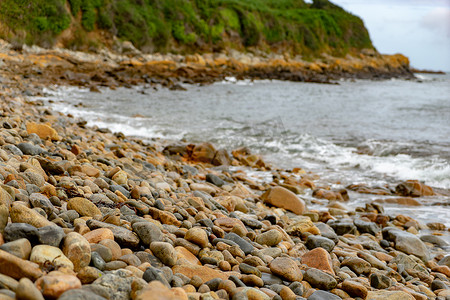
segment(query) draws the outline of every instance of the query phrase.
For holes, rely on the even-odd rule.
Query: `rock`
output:
[[[366,299],[375,300],[414,300],[415,298],[411,295],[405,292],[401,291],[387,291],[382,290],[378,291],[369,291]]]
[[[285,229],[288,234],[301,237],[303,233],[310,233],[315,235],[319,235],[320,233],[319,229],[315,226],[309,217],[305,216],[300,216],[294,223],[290,225]]]
[[[16,279],[20,279],[26,277],[34,281],[35,280],[43,275],[43,274],[38,265],[29,261],[21,259],[5,251],[0,250],[0,273],[11,277]]]
[[[144,245],[149,245],[153,242],[163,241],[163,235],[161,231],[157,225],[151,222],[137,222],[132,225],[133,229],[137,234]]]
[[[285,279],[289,281],[301,281],[303,277],[301,272],[295,261],[290,258],[286,257],[278,257],[273,260],[272,261],[269,266],[272,273]]]
[[[340,235],[349,234],[355,234],[357,230],[356,226],[355,226],[351,220],[342,219],[340,220],[328,221],[328,225],[330,225],[337,235],[342,236]]]
[[[32,249],[31,244],[28,239],[23,238],[21,239],[15,240],[11,242],[6,243],[0,246],[0,249],[3,250],[20,258],[23,259],[27,260],[29,257]]]
[[[323,290],[330,290],[336,287],[337,283],[337,282],[333,276],[323,271],[313,268],[311,268],[306,271],[304,275],[304,279],[314,287]]]
[[[225,183],[226,182],[219,177],[219,176],[209,173],[207,174],[206,175],[206,181],[211,183],[219,187],[223,186]]]
[[[389,288],[392,284],[392,283],[389,277],[382,274],[379,274],[373,273],[369,276],[370,284],[371,286],[376,289],[385,289]]]
[[[29,224],[25,223],[11,223],[6,226],[3,234],[4,238],[7,242],[16,240],[24,238],[28,240],[33,244],[37,244],[38,242],[38,232],[37,228]]]
[[[61,139],[58,134],[56,130],[52,128],[49,124],[39,124],[34,122],[30,122],[26,124],[28,134],[36,133],[41,139],[57,140],[56,141]]]
[[[152,242],[150,245],[150,249],[157,258],[161,260],[164,264],[171,267],[174,266],[177,260],[177,253],[172,245],[168,243],[164,242]]]
[[[239,265],[239,269],[242,274],[251,274],[255,275],[259,277],[261,277],[261,273],[256,267],[248,265],[249,264],[244,263],[240,263]]]
[[[317,235],[309,235],[306,240],[306,246],[308,249],[312,249],[317,248],[319,247],[324,249],[329,252],[331,252],[336,244],[331,240],[327,238]]]
[[[414,255],[420,258],[424,261],[428,261],[430,255],[428,250],[425,244],[415,235],[405,231],[395,228],[389,227],[383,228],[383,237],[386,239],[395,243],[395,249],[396,249],[405,253]]]
[[[423,242],[427,242],[435,245],[439,247],[445,247],[450,245],[446,242],[446,241],[439,237],[434,235],[423,235],[419,237]]]
[[[94,293],[90,291],[81,289],[72,289],[64,292],[58,299],[59,300],[88,300],[86,299],[93,300],[105,300],[107,299]]]
[[[105,260],[102,257],[98,252],[93,251],[92,253],[91,251],[91,264],[96,268],[101,271],[105,270],[106,264]],[[111,259],[107,261],[111,261]]]
[[[128,270],[117,270],[107,273],[96,280],[90,285],[93,287],[93,291],[99,290],[103,290],[105,294],[101,295],[108,299],[130,299],[131,285],[133,278]]]
[[[366,274],[370,272],[371,268],[371,264],[364,260],[360,258],[356,257],[351,257],[344,259],[341,264],[341,266],[346,266],[348,267],[354,272],[358,275],[362,274]]]
[[[333,269],[333,266],[330,254],[324,249],[319,247],[312,250],[303,255],[301,259],[302,264],[304,264],[312,268],[315,268],[323,271],[328,273],[332,275],[336,275]]]
[[[169,287],[170,287],[169,281],[167,279],[163,271],[154,267],[150,266],[145,271],[143,275],[143,279],[147,282],[157,281],[161,282],[164,286]]]
[[[417,180],[408,180],[404,182],[397,185],[395,189],[397,194],[401,195],[399,196],[414,197],[430,196],[435,195],[435,194],[432,188],[422,183]]]
[[[73,262],[74,268],[76,272],[85,267],[89,265],[91,258],[91,250],[89,242],[81,235],[75,232],[69,232],[64,239],[62,247],[62,250],[69,260]]]
[[[112,179],[114,181],[118,184],[121,185],[126,185],[128,181],[128,177],[127,173],[121,170],[121,171],[116,172],[113,176]]]
[[[190,159],[194,161],[208,163],[212,163],[216,153],[216,148],[215,150],[214,146],[209,143],[202,143],[204,144],[195,145],[190,156]]]
[[[239,245],[239,246],[246,255],[251,253],[254,249],[254,247],[247,241],[241,237],[234,233],[227,233],[224,238],[228,240],[232,241]]]
[[[248,299],[257,300],[268,300],[271,298],[270,297],[261,291],[257,289],[249,287],[245,287],[243,288],[238,288],[234,294],[233,295],[232,300]]]
[[[374,236],[378,235],[376,234],[381,231],[379,227],[376,223],[372,222],[365,221],[360,219],[355,219],[354,222],[354,224],[357,228],[360,233],[367,233],[372,235]]]
[[[50,262],[56,266],[66,267],[72,270],[74,269],[74,265],[64,254],[59,248],[51,246],[45,245],[40,245],[33,247],[30,257],[30,261],[34,262],[42,266],[47,262]]]
[[[65,236],[64,230],[61,227],[57,226],[46,226],[44,227],[38,228],[37,233],[38,231],[38,235],[39,243],[56,247],[59,247],[61,241]]]
[[[194,276],[198,276],[203,280],[201,281],[206,282],[215,278],[219,278],[223,280],[225,280],[229,278],[226,274],[205,266],[200,266],[188,264],[184,264],[186,265],[176,265],[172,268],[173,274],[180,273],[190,278]]]
[[[7,225],[8,223],[9,214],[9,210],[8,206],[4,204],[0,204],[0,233],[2,233]]]
[[[46,226],[56,226],[55,224],[49,221],[35,210],[29,208],[19,203],[13,203],[10,210],[10,216],[13,223],[26,223],[38,228]]]
[[[270,247],[275,246],[279,243],[281,242],[283,236],[282,236],[281,232],[275,229],[271,229],[271,230],[265,232],[257,236],[255,240],[258,244],[262,245],[266,245]]]
[[[81,282],[76,276],[67,274],[58,271],[54,271],[38,279],[35,284],[41,292],[43,296],[47,299],[58,299],[61,294],[68,290],[81,288]]]
[[[197,227],[193,227],[187,231],[184,237],[184,239],[195,244],[196,244],[202,248],[208,247],[207,246],[209,242],[207,233],[201,228]]]
[[[100,228],[93,230],[83,235],[84,238],[90,243],[96,244],[103,240],[110,239],[110,240],[114,240],[114,235],[112,231],[110,229],[106,228]]]
[[[76,211],[82,216],[94,217],[97,216],[102,216],[102,214],[100,210],[90,201],[84,198],[79,197],[75,197],[75,198],[70,199],[67,204],[67,209],[70,210],[72,209]]]
[[[306,299],[311,300],[341,300],[341,297],[338,296],[329,292],[324,291],[320,290],[318,290],[314,292]]]
[[[91,219],[86,222],[86,223],[91,230],[101,228],[105,228],[110,229],[113,233],[115,241],[123,247],[136,248],[139,244],[139,239],[137,235],[133,232],[125,228],[111,224]]]
[[[19,284],[16,290],[16,299],[19,300],[44,300],[44,298],[40,291],[37,288],[30,279],[26,278],[22,278],[19,282]]]
[[[0,274],[0,287],[8,289],[12,291],[16,291],[19,284],[19,282],[11,277],[6,275]]]
[[[101,271],[97,268],[88,266],[83,268],[79,271],[78,270],[77,276],[83,284],[89,284],[93,282],[102,276],[102,275]]]
[[[192,264],[197,265],[201,265],[201,264],[198,258],[188,250],[184,247],[180,246],[175,247],[175,249],[177,253],[177,260],[181,259],[185,259],[186,260]]]
[[[356,281],[347,279],[342,283],[342,289],[350,295],[355,297],[359,297],[365,300],[368,293],[368,291],[366,287],[365,287],[360,283]]]
[[[304,201],[299,198],[292,192],[282,187],[279,186],[271,188],[262,195],[261,198],[265,203],[281,208],[288,210],[300,215],[305,211],[305,205]]]
[[[136,298],[133,300],[187,300],[188,298],[186,294],[182,289],[175,291],[171,290],[158,281],[152,281],[145,287],[138,292]],[[201,299],[206,299],[205,297]]]
[[[441,265],[446,266],[450,268],[450,255],[448,255],[444,257],[438,262],[438,265]]]

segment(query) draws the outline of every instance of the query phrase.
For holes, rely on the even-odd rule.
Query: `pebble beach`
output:
[[[383,189],[360,185],[348,186],[349,190],[362,194],[387,195],[393,197],[351,209],[347,209],[348,191],[317,183],[317,176],[302,168],[280,169],[265,162],[263,158],[248,148],[235,149],[230,152],[208,143],[169,143],[163,140],[147,141],[112,132],[107,128],[87,127],[84,120],[53,111],[39,101],[30,101],[29,96],[39,95],[49,80],[38,75],[49,71],[42,64],[32,63],[23,66],[34,72],[32,77],[14,69],[9,59],[0,76],[0,299],[204,299],[392,299],[450,299],[450,245],[441,237],[450,231],[443,223],[434,222],[423,224],[406,215],[390,215],[384,212],[384,203],[414,206],[422,204],[416,198],[440,194],[449,195],[449,190],[433,188],[413,179]],[[270,172],[271,182],[255,181],[245,170]],[[69,76],[80,85],[83,80],[66,72],[64,84],[70,84]],[[309,190],[317,201],[301,198]],[[169,87],[176,87],[173,81],[166,78]]]

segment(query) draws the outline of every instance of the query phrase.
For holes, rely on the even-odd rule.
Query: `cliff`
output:
[[[106,47],[113,50],[120,47],[120,41],[131,41],[136,48],[145,53],[162,52],[179,53],[184,54],[214,52],[233,49],[243,52],[262,53],[287,53],[292,56],[300,55],[304,58],[314,58],[324,53],[336,56],[344,56],[349,53],[357,53],[364,49],[374,49],[367,31],[361,19],[326,0],[315,0],[311,5],[301,0],[122,0],[37,0],[26,1],[4,0],[0,2],[0,37],[16,45],[33,44],[48,48],[57,46],[74,50],[90,51]]]

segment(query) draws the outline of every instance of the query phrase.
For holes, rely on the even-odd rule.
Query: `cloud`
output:
[[[443,34],[448,38],[450,38],[450,7],[439,7],[432,10],[422,17],[421,22],[420,20],[420,25],[429,30],[436,31]]]

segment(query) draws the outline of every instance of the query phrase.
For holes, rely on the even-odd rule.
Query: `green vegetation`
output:
[[[86,40],[100,30],[123,40],[128,40],[144,51],[175,51],[188,52],[215,51],[230,47],[242,50],[249,48],[257,48],[261,50],[277,50],[313,56],[324,52],[336,55],[343,55],[350,51],[373,47],[362,20],[326,0],[316,0],[311,4],[307,4],[302,0],[67,0],[1,0],[0,5],[0,22],[11,29],[12,36],[2,36],[7,39],[20,38],[27,43],[50,44],[65,29],[72,27],[72,39],[83,39],[78,41],[70,41],[67,46],[87,44]]]

